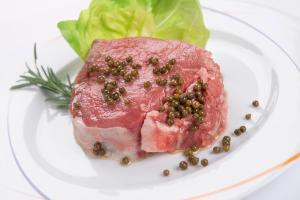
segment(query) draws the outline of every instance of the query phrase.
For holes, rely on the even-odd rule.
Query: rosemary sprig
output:
[[[37,55],[37,51],[36,44],[34,44],[34,62],[35,72],[30,68],[27,63],[25,65],[28,71],[24,74],[20,76],[20,80],[16,81],[20,84],[15,85],[10,88],[11,90],[18,89],[31,86],[35,86],[49,92],[50,97],[45,100],[53,102],[56,106],[60,107],[65,108],[70,104],[71,92],[73,84],[71,83],[69,75],[67,75],[67,83],[65,83],[57,77],[50,67],[45,68],[43,65],[38,66],[37,61],[38,60]]]

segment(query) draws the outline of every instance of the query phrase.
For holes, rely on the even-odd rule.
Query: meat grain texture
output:
[[[72,101],[70,109],[73,117],[74,134],[77,141],[87,152],[91,152],[95,142],[99,141],[106,147],[108,156],[118,159],[124,156],[136,159],[144,155],[148,152],[170,152],[188,147],[194,144],[204,147],[213,143],[219,135],[223,133],[226,126],[227,110],[226,97],[219,65],[213,61],[209,52],[184,42],[171,40],[163,40],[141,37],[135,37],[108,41],[98,40],[94,42],[83,67],[77,76],[75,82],[75,86],[72,92]],[[176,120],[174,126],[169,126],[165,123],[166,119],[166,114],[157,111],[162,104],[163,98],[171,94],[175,90],[168,86],[164,87],[158,86],[155,82],[156,76],[152,71],[154,67],[147,62],[150,57],[155,57],[159,59],[160,65],[165,65],[171,58],[176,58],[176,66],[168,73],[161,76],[169,80],[172,75],[180,74],[184,82],[181,88],[184,92],[190,90],[194,83],[199,79],[208,84],[208,88],[204,95],[206,103],[204,107],[205,119],[196,132],[192,133],[188,130],[191,125],[191,116]],[[121,77],[108,76],[107,80],[117,80],[119,87],[125,87],[127,92],[115,106],[108,106],[102,95],[101,90],[104,86],[95,81],[100,72],[88,72],[89,66],[98,66],[101,70],[106,64],[105,59],[108,55],[117,60],[125,60],[128,55],[132,57],[134,62],[142,65],[137,79],[126,84]],[[143,83],[149,80],[152,84],[151,89],[144,89]],[[131,100],[131,106],[124,105],[124,97]],[[74,107],[74,102],[80,102],[80,109]]]

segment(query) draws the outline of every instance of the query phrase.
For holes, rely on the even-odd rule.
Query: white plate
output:
[[[192,167],[183,172],[177,169],[177,165],[183,158],[181,154],[163,155],[156,156],[133,164],[128,167],[121,167],[115,161],[105,160],[97,160],[87,157],[76,143],[73,137],[70,117],[67,112],[58,111],[45,102],[45,94],[38,90],[21,90],[12,92],[8,118],[9,137],[12,150],[19,168],[26,179],[34,188],[37,192],[47,199],[178,199],[195,199],[204,198],[224,199],[240,197],[261,185],[279,172],[274,170],[280,169],[287,164],[282,162],[299,151],[300,141],[298,125],[300,118],[300,94],[294,91],[300,91],[300,70],[283,49],[269,37],[254,27],[234,17],[210,8],[204,7],[206,23],[211,31],[211,37],[207,47],[213,54],[215,59],[221,66],[228,94],[229,114],[228,119],[229,123],[225,134],[232,135],[233,130],[244,123],[248,128],[247,134],[240,137],[233,137],[231,153],[223,153],[219,155],[212,155],[209,150],[199,153],[200,158],[208,158],[210,162],[209,167]],[[62,38],[59,37],[39,46],[39,63],[48,65],[55,69],[62,77],[67,73],[74,75],[80,68],[82,63]],[[262,106],[258,109],[253,109],[250,105],[253,99],[259,99]],[[170,177],[166,178],[161,176],[163,168],[168,168],[172,171]],[[250,111],[253,116],[253,121],[247,122],[242,117]],[[291,158],[296,159],[299,155]]]

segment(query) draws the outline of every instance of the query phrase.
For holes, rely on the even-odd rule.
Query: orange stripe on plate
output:
[[[43,198],[38,196],[32,195],[28,193],[26,193],[22,191],[14,189],[4,185],[0,185],[0,187],[2,187],[4,189],[8,190],[12,192],[14,192],[27,197],[33,199],[39,200],[43,200]]]
[[[256,175],[248,178],[236,183],[226,186],[210,192],[202,194],[187,198],[186,200],[197,200],[205,198],[219,193],[227,191],[234,188],[239,187],[245,184],[253,181],[259,178],[267,175],[276,170],[280,169],[297,160],[300,159],[300,152],[298,152],[298,153],[281,163],[278,164]]]

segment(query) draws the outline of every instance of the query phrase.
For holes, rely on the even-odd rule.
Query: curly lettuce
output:
[[[207,41],[209,37],[209,32],[204,23],[200,5],[198,0],[92,0],[87,10],[82,10],[78,19],[58,22],[58,26],[63,36],[69,44],[83,60],[89,51],[94,40],[99,39],[109,40],[112,39],[137,36],[152,37],[163,39],[172,39],[181,40],[190,43],[199,47],[205,47]]]

